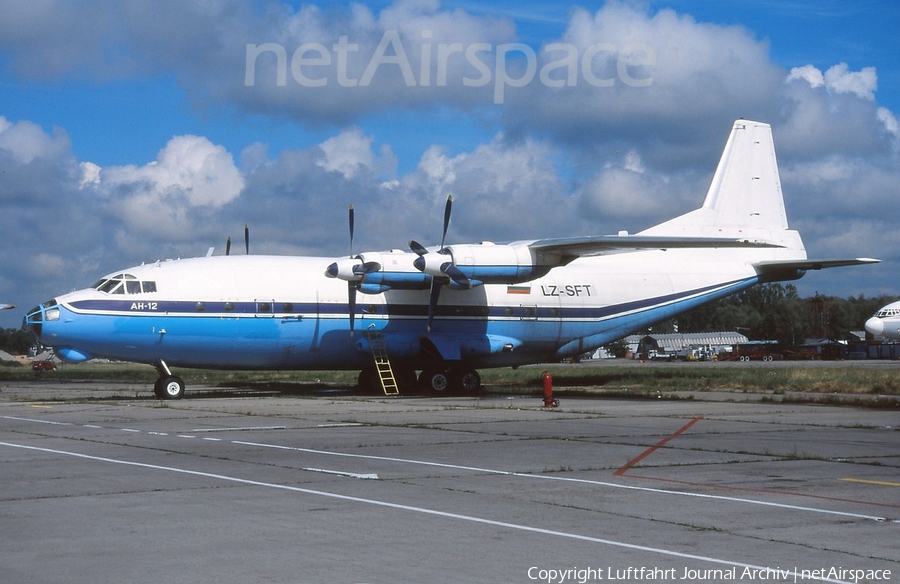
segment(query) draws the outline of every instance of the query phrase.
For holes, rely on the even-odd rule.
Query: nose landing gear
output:
[[[160,360],[155,366],[160,376],[154,384],[154,393],[157,398],[163,400],[181,399],[184,395],[185,387],[185,383],[180,377],[173,375],[164,361]]]

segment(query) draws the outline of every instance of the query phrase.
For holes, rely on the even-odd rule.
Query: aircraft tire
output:
[[[157,398],[167,400],[176,399],[180,399],[184,396],[185,384],[183,380],[176,376],[167,376],[165,377],[160,377],[156,382],[154,386],[154,392]]]
[[[451,392],[452,385],[450,376],[446,370],[441,368],[431,368],[423,370],[419,377],[419,384],[420,390],[434,394],[445,395]]]
[[[481,379],[480,375],[476,370],[469,368],[464,368],[454,372],[453,379],[453,386],[459,390],[464,395],[472,395],[477,393],[481,387]]]
[[[372,367],[366,367],[360,371],[357,384],[360,392],[364,394],[376,394],[381,392],[380,384],[376,370]]]
[[[405,394],[414,393],[417,388],[417,378],[415,370],[411,367],[407,366],[399,366],[394,369],[394,376],[401,394]]]

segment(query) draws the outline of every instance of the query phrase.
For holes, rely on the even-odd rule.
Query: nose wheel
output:
[[[176,399],[180,399],[184,396],[185,384],[182,379],[173,375],[160,377],[154,384],[154,390],[155,396],[159,399],[169,400]]]
[[[154,384],[154,393],[157,398],[163,400],[181,399],[184,395],[185,383],[180,377],[173,375],[165,361],[161,360],[154,364],[160,376]]]

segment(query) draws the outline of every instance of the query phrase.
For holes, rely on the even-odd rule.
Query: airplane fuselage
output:
[[[333,258],[265,256],[223,256],[163,261],[131,268],[105,278],[97,283],[123,281],[113,293],[90,288],[62,295],[42,306],[43,314],[28,317],[32,327],[39,323],[41,340],[71,362],[98,357],[153,364],[161,360],[175,366],[247,369],[360,369],[372,360],[366,332],[374,329],[383,333],[389,355],[421,367],[437,358],[466,362],[473,367],[502,367],[557,359],[589,350],[705,302],[754,284],[759,278],[750,264],[720,250],[676,250],[672,249],[582,258],[527,283],[484,285],[470,291],[444,290],[430,332],[427,328],[428,295],[416,290],[392,290],[379,294],[360,294],[356,303],[355,334],[350,333],[346,282],[323,275]]]

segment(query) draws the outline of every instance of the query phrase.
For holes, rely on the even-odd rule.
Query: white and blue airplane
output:
[[[869,258],[809,260],[799,234],[788,228],[770,125],[738,119],[734,125],[702,207],[633,235],[590,236],[513,242],[443,245],[450,219],[451,199],[446,204],[441,246],[429,248],[411,240],[408,250],[367,252],[342,258],[230,255],[161,261],[114,272],[89,288],[58,296],[27,312],[26,327],[65,361],[78,362],[99,357],[154,365],[160,374],[154,390],[161,399],[182,398],[185,384],[169,368],[361,370],[360,385],[379,386],[372,350],[385,349],[401,389],[417,384],[430,391],[478,389],[481,380],[477,370],[560,360],[611,342],[693,308],[760,283],[798,279],[808,270],[878,262]],[[350,207],[351,250],[354,213]]]
[[[888,304],[880,309],[870,318],[865,323],[865,329],[868,333],[872,334],[875,339],[892,340],[900,340],[900,301],[896,301]]]

